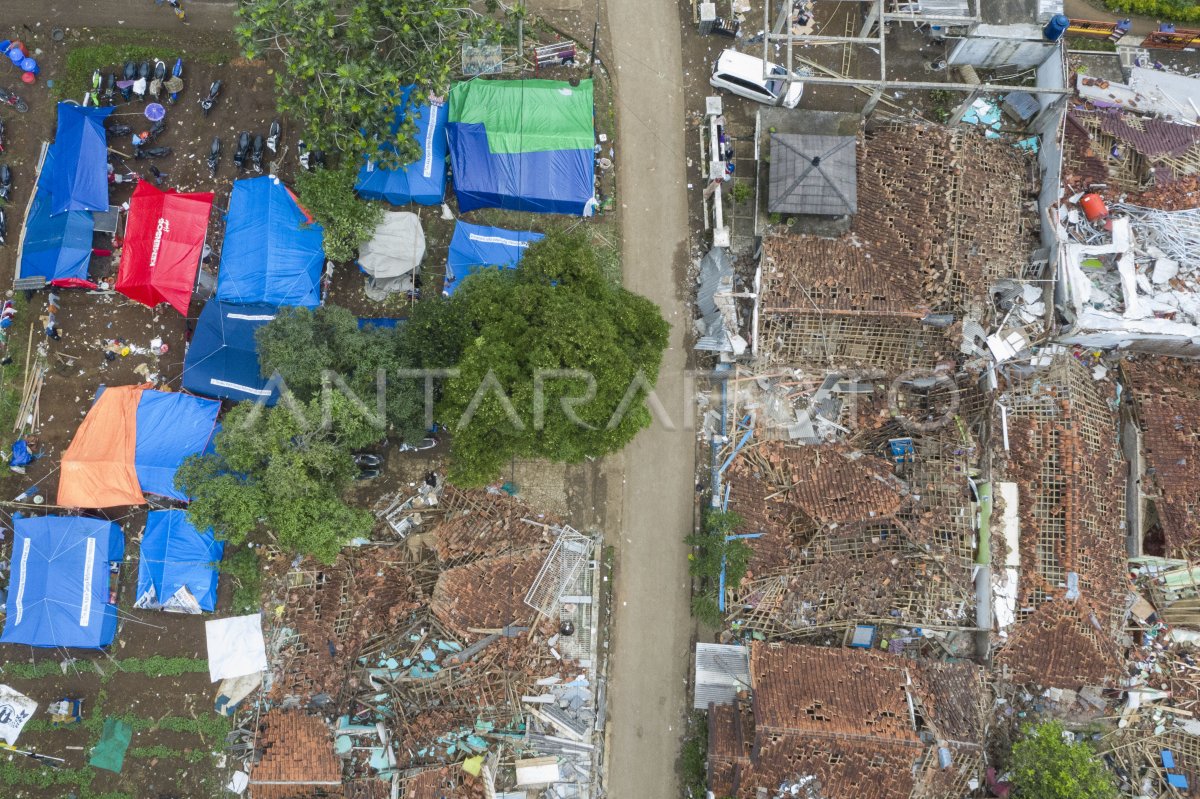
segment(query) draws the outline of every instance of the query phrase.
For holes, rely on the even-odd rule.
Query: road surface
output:
[[[126,27],[139,29],[233,31],[235,3],[224,0],[180,0],[185,13],[186,23],[181,23],[167,4],[158,5],[152,0],[50,0],[43,2],[24,0],[0,0],[0,18],[21,37],[20,25],[67,28],[88,27]]]
[[[674,431],[657,421],[627,446],[614,595],[614,634],[609,700],[608,796],[618,799],[673,799],[679,795],[676,767],[686,699],[687,659],[693,625],[689,613],[689,582],[684,538],[692,528],[694,444],[692,431],[683,428],[685,337],[692,316],[679,283],[686,264],[688,227],[685,186],[684,99],[678,4],[672,0],[607,0],[607,35],[616,90],[618,130],[618,196],[623,222],[625,286],[657,303],[672,326],[670,346],[662,365],[657,392],[674,423]]]

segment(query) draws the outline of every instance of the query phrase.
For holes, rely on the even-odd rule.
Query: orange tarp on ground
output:
[[[141,505],[146,501],[140,487],[134,464],[137,410],[144,386],[122,386],[106,388],[89,411],[62,459],[57,505],[82,508],[103,508],[127,505]]]

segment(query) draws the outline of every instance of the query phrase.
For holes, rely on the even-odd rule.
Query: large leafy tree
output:
[[[235,544],[267,534],[287,550],[301,552],[330,563],[349,538],[368,535],[374,522],[370,513],[349,506],[341,497],[357,473],[349,453],[380,438],[379,428],[341,393],[328,392],[305,403],[290,397],[273,408],[262,408],[250,403],[242,403],[227,414],[215,442],[215,454],[189,457],[177,473],[176,484],[194,498],[188,508],[189,519],[199,530],[210,526],[221,537]]]
[[[651,420],[644,397],[656,381],[669,327],[653,303],[605,280],[585,234],[555,232],[530,247],[518,270],[482,271],[469,277],[448,302],[447,314],[459,338],[458,377],[447,382],[439,408],[439,419],[453,429],[451,478],[462,484],[479,484],[494,479],[512,456],[537,457],[573,462],[619,450]]]
[[[248,58],[275,52],[282,58],[282,68],[275,74],[278,110],[303,125],[305,141],[318,148],[350,155],[353,161],[364,154],[401,164],[416,157],[411,119],[393,134],[393,112],[398,87],[415,83],[418,103],[427,91],[439,92],[447,89],[454,67],[461,63],[460,47],[464,40],[488,36],[494,21],[475,12],[463,0],[244,0],[238,11],[237,33]],[[384,143],[394,144],[397,152],[379,151]]]
[[[257,338],[264,377],[278,373],[295,396],[306,403],[317,399],[327,390],[351,395],[378,418],[379,399],[382,395],[385,421],[405,440],[419,440],[426,432],[423,382],[417,379],[399,379],[399,369],[421,366],[423,346],[419,340],[408,344],[402,331],[378,328],[360,329],[355,315],[344,307],[326,305],[313,310],[302,308],[287,309],[258,331]]]
[[[358,248],[372,237],[383,216],[384,210],[381,204],[368,202],[360,198],[354,190],[357,177],[357,162],[345,158],[337,168],[301,171],[297,178],[297,189],[301,203],[323,228],[323,247],[327,258],[335,262],[346,262],[356,257]]]
[[[1116,799],[1118,793],[1111,774],[1086,743],[1065,741],[1063,736],[1064,730],[1060,722],[1052,721],[1026,727],[1023,731],[1023,737],[1013,747],[1009,772],[1018,796],[1029,799]]]

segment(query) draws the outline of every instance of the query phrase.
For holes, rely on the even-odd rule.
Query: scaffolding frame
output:
[[[590,561],[595,541],[569,526],[556,528],[557,536],[552,547],[524,599],[524,603],[546,617],[554,618],[563,598],[576,583]]]

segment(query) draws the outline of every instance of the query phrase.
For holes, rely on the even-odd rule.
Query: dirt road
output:
[[[672,431],[659,422],[641,433],[623,453],[626,467],[616,574],[614,641],[610,691],[611,735],[608,756],[608,795],[620,799],[674,799],[679,793],[676,766],[686,698],[687,657],[692,625],[688,605],[689,586],[684,536],[692,529],[693,431],[683,428],[685,334],[691,318],[679,284],[686,266],[688,229],[685,188],[684,113],[678,7],[672,0],[607,0],[608,38],[613,55],[619,129],[618,198],[622,205],[625,285],[659,304],[672,327],[670,346],[663,362],[657,393],[675,423]]]
[[[25,0],[0,0],[0,17],[19,34],[21,25],[69,28],[76,27],[126,27],[140,29],[174,30],[179,28],[195,30],[232,31],[236,3],[223,0],[181,0],[187,23],[181,23],[167,4],[158,5],[152,0],[50,0],[46,3],[32,2]]]

